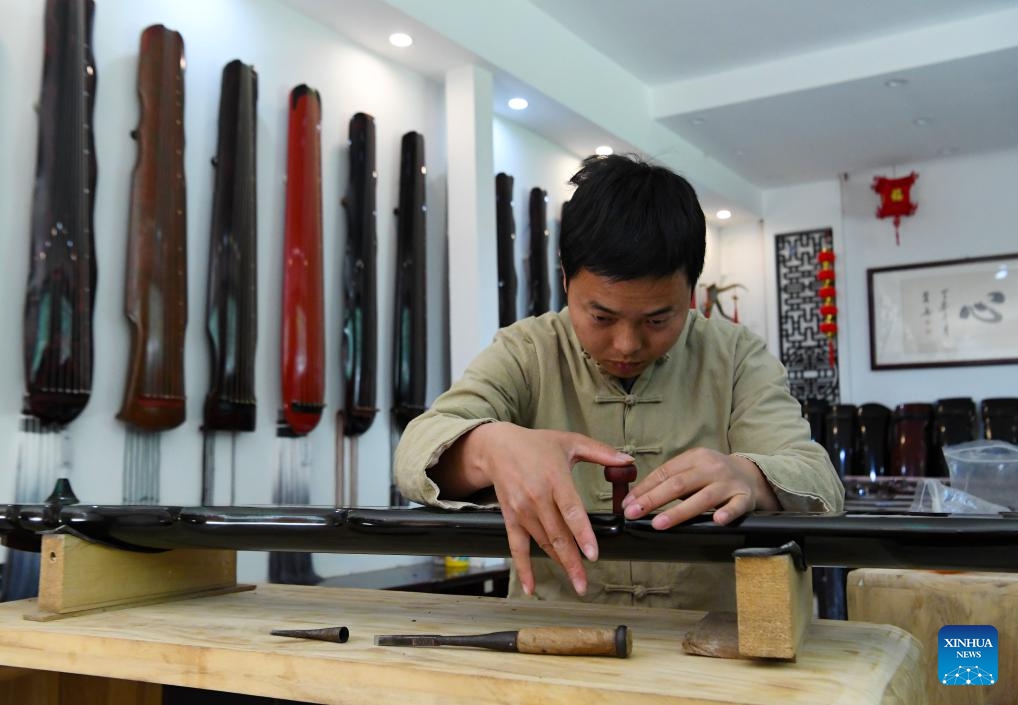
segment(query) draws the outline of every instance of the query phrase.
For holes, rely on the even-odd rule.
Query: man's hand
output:
[[[703,448],[695,448],[682,453],[659,467],[633,487],[623,502],[625,518],[637,519],[676,499],[683,501],[656,516],[651,523],[656,529],[664,529],[690,519],[710,509],[715,509],[714,522],[723,525],[754,509],[780,509],[779,504],[765,477],[755,463],[741,456],[729,455]]]
[[[504,517],[510,550],[523,589],[528,595],[534,592],[534,579],[530,558],[530,542],[531,538],[565,570],[578,594],[586,593],[587,583],[579,550],[591,561],[597,559],[598,551],[596,539],[585,508],[572,479],[571,471],[576,462],[586,461],[602,465],[619,465],[633,462],[631,456],[618,452],[612,447],[578,433],[527,429],[505,421],[480,425],[451,447],[450,464],[458,468],[474,487],[493,486]],[[444,470],[431,476],[443,487]]]

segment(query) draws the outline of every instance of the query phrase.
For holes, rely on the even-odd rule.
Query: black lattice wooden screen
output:
[[[787,370],[792,395],[801,401],[808,398],[825,399],[832,404],[839,404],[839,394],[837,352],[835,348],[834,366],[830,365],[827,337],[819,331],[820,321],[817,273],[819,267],[817,256],[823,246],[832,247],[832,230],[829,228],[775,235],[780,358]]]

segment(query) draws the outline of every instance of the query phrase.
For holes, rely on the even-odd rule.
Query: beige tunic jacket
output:
[[[640,478],[685,450],[698,447],[742,455],[756,463],[770,483],[783,508],[792,511],[836,511],[842,509],[844,491],[824,448],[812,442],[798,403],[789,395],[783,366],[767,352],[763,341],[745,328],[718,317],[707,319],[691,311],[680,337],[669,352],[643,372],[628,394],[617,379],[605,372],[581,349],[566,310],[523,320],[498,332],[494,342],[475,359],[461,379],[435,401],[431,408],[406,427],[395,458],[398,485],[405,496],[422,503],[449,508],[464,507],[468,503],[444,500],[426,472],[456,439],[482,423],[500,419],[530,428],[567,430],[581,433],[634,455]],[[588,595],[578,599],[563,571],[549,559],[534,559],[538,599],[565,599],[693,609],[734,609],[734,581],[731,565],[702,564],[587,562]],[[600,467],[580,462],[573,470],[574,480],[588,511],[611,511],[611,489]],[[522,594],[515,579],[509,594]]]

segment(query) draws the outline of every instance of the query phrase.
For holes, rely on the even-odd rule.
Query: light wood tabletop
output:
[[[407,593],[363,589],[258,585],[256,590],[131,608],[41,622],[22,618],[33,610],[32,600],[0,604],[0,665],[199,688],[327,704],[390,702],[459,705],[527,703],[575,703],[584,705],[740,703],[758,705],[908,703],[924,702],[919,645],[909,634],[892,626],[820,620],[812,624],[795,663],[718,659],[686,655],[680,647],[686,631],[702,616],[702,612],[505,600],[500,598]],[[633,633],[633,652],[629,658],[528,655],[466,648],[419,648],[374,646],[375,634],[472,634],[534,626],[583,626],[614,627],[624,623]],[[347,625],[350,641],[343,644],[271,636],[272,629],[308,629]]]

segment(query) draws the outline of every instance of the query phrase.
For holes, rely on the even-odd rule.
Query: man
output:
[[[602,465],[636,464],[639,477],[623,504],[630,520],[658,511],[652,526],[662,530],[713,508],[713,521],[723,525],[752,510],[828,511],[841,509],[844,491],[824,449],[810,441],[809,429],[787,387],[783,369],[753,333],[718,317],[706,319],[689,309],[690,295],[704,264],[705,220],[692,186],[671,171],[624,156],[590,157],[571,180],[577,187],[562,216],[560,248],[568,308],[525,320],[501,330],[456,383],[406,429],[396,454],[397,479],[403,494],[417,501],[449,508],[497,500],[504,517],[516,576],[510,595],[522,592],[546,599],[578,599],[694,609],[733,609],[734,583],[731,566],[597,562],[598,547],[586,512],[610,508],[611,486],[603,480]],[[530,558],[531,538],[554,560]]]

